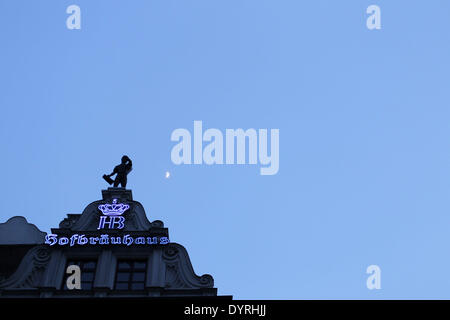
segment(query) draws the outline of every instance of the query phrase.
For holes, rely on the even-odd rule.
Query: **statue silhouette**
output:
[[[128,156],[124,155],[121,160],[121,164],[117,165],[114,169],[112,173],[109,175],[103,175],[103,178],[111,185],[112,183],[114,187],[118,187],[120,183],[121,187],[126,188],[127,181],[127,177],[128,173],[132,170],[132,162],[130,158]],[[117,174],[115,179],[113,181],[110,177],[114,175]]]

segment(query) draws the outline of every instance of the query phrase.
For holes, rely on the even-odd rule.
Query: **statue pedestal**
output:
[[[103,200],[118,199],[131,201],[133,200],[132,195],[132,190],[129,190],[122,187],[111,187],[106,190],[102,190],[102,194]]]

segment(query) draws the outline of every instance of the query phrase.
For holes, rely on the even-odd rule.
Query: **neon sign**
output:
[[[64,246],[67,245],[71,247],[75,245],[88,245],[86,244],[95,245],[99,244],[102,245],[121,245],[121,244],[129,246],[133,243],[137,245],[154,245],[159,244],[164,245],[170,243],[168,237],[142,237],[144,236],[136,237],[130,236],[129,234],[122,236],[111,236],[107,234],[103,234],[99,236],[92,236],[88,237],[83,234],[74,234],[70,237],[59,236],[55,234],[48,234],[45,238],[45,243],[51,246],[56,245]]]
[[[125,218],[121,216],[124,212],[131,207],[127,204],[117,203],[117,199],[113,199],[112,204],[103,204],[98,206],[98,209],[104,214],[100,218],[99,224],[97,230],[102,229],[107,225],[109,229],[123,229],[124,227]]]
[[[124,227],[125,218],[124,217],[120,217],[112,216],[114,217],[101,216],[100,218],[99,225],[97,229],[97,230],[105,228],[105,225],[108,225],[109,229],[123,229]]]
[[[98,206],[99,209],[104,215],[109,216],[116,216],[121,215],[127,210],[131,207],[130,206],[126,204],[117,204],[117,199],[113,199],[113,203],[111,204],[103,204]]]
[[[83,234],[74,234],[69,237],[64,236],[60,236],[56,234],[48,234],[45,238],[45,244],[52,246],[57,245],[61,246],[88,245],[124,245],[129,246],[133,244],[138,245],[154,245],[159,244],[164,245],[170,242],[167,236],[157,237],[156,236],[150,237],[139,236],[134,237],[129,234],[121,236],[102,234],[98,236],[87,236]],[[112,203],[99,205],[98,208],[102,213],[97,230],[103,229],[107,226],[110,229],[124,229],[125,218],[121,215],[130,208],[130,205],[121,203],[117,203],[117,199],[113,199]]]

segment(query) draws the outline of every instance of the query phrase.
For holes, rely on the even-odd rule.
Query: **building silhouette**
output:
[[[121,188],[109,188],[102,191],[102,199],[89,204],[81,214],[69,214],[60,223],[58,228],[51,229],[51,235],[41,231],[23,217],[12,217],[5,223],[0,223],[0,298],[16,297],[20,298],[125,297],[218,297],[212,276],[208,274],[200,276],[195,274],[187,251],[182,245],[170,242],[168,230],[160,220],[151,222],[147,219],[143,206],[132,198],[132,191]],[[73,288],[74,273],[68,271],[69,265],[79,269],[79,288]]]

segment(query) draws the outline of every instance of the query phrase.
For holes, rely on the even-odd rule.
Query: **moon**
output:
[[[170,178],[171,175],[169,171],[166,171],[165,173],[165,177],[166,179]]]

